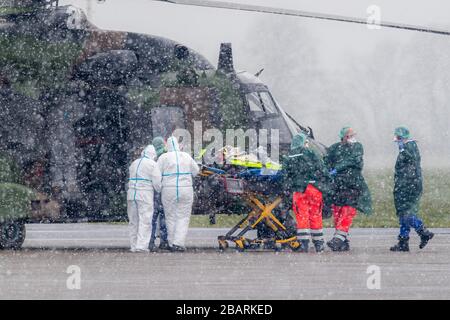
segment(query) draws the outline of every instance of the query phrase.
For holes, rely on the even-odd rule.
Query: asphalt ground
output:
[[[22,250],[14,251],[0,251],[0,299],[243,299],[450,299],[450,229],[431,229],[437,234],[424,250],[418,248],[419,238],[412,233],[409,253],[391,253],[388,248],[396,242],[397,229],[353,229],[351,235],[351,252],[337,253],[327,250],[321,254],[284,251],[280,252],[257,250],[240,253],[231,248],[222,253],[218,252],[217,236],[226,233],[227,229],[209,228],[194,228],[189,231],[187,244],[188,250],[183,253],[160,252],[154,253],[132,253],[128,251],[127,225],[113,224],[33,224],[27,226],[27,237]],[[325,232],[327,240],[332,236],[333,230],[327,228]]]

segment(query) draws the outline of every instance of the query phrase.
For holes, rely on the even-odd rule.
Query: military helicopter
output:
[[[312,129],[301,126],[295,119],[288,115],[276,101],[268,88],[257,76],[247,72],[239,72],[234,69],[231,44],[222,44],[217,68],[194,50],[168,39],[136,33],[101,30],[90,22],[83,11],[73,6],[60,6],[56,0],[0,0],[0,153],[0,248],[19,248],[25,239],[25,223],[46,222],[108,221],[125,219],[125,184],[128,164],[133,158],[136,149],[149,143],[154,136],[169,136],[177,127],[193,132],[194,121],[201,121],[204,129],[214,127],[223,130],[227,128],[278,129],[281,150],[287,150],[293,134],[300,131],[307,133],[311,145],[321,153],[325,149],[314,137]],[[289,10],[200,0],[158,0],[169,4],[190,5],[269,13],[364,24],[366,20]],[[447,31],[390,23],[380,23],[381,26],[449,35]],[[208,194],[198,191],[197,212],[209,213]]]

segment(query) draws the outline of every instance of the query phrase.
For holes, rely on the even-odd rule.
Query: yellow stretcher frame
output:
[[[219,250],[224,252],[229,246],[229,242],[234,242],[237,250],[242,252],[248,249],[260,248],[262,244],[263,246],[268,244],[269,248],[277,250],[278,248],[277,244],[283,247],[288,247],[294,251],[299,248],[300,244],[296,236],[288,237],[286,228],[276,217],[272,212],[281,202],[282,198],[279,196],[272,200],[268,197],[252,192],[245,192],[242,196],[252,209],[245,217],[224,235],[218,237]],[[264,223],[268,227],[275,233],[276,238],[261,238],[249,239],[244,237],[245,233],[251,230],[255,230],[260,223]],[[233,235],[240,229],[242,229],[237,235]]]
[[[234,242],[237,250],[242,252],[247,249],[258,247],[267,244],[272,245],[272,249],[278,249],[276,244],[286,247],[286,246],[295,251],[301,246],[296,236],[289,237],[287,233],[287,229],[276,217],[272,212],[282,201],[282,197],[278,196],[272,201],[270,197],[254,192],[245,192],[240,195],[243,199],[252,209],[244,218],[233,227],[223,236],[218,236],[219,250],[224,252],[229,246],[229,242]],[[260,223],[264,223],[268,227],[275,233],[276,238],[258,238],[253,239],[245,238],[244,235],[251,230],[255,230]],[[213,171],[203,168],[200,173],[201,176],[206,177],[215,174]],[[237,235],[233,235],[240,229],[242,229]]]

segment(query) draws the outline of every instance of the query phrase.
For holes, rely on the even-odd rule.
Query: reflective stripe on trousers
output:
[[[297,239],[302,240],[309,240],[310,236],[310,229],[297,229]]]
[[[324,239],[323,229],[313,229],[315,230],[311,230],[311,236],[313,241],[319,241]]]
[[[340,231],[341,230],[336,230],[334,236],[334,237],[342,240],[343,241],[347,240],[348,234],[348,232]]]

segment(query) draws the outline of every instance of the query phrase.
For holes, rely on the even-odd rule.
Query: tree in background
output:
[[[337,139],[337,132],[343,125],[350,124],[359,132],[358,138],[367,145],[366,152],[369,166],[386,167],[391,166],[395,157],[395,147],[391,144],[393,128],[401,124],[407,124],[421,144],[425,165],[449,166],[447,159],[450,155],[449,133],[450,123],[450,43],[449,38],[419,34],[415,35],[407,45],[401,45],[389,40],[379,44],[372,53],[357,56],[350,50],[336,69],[324,69],[318,56],[318,47],[312,30],[295,18],[265,17],[248,33],[252,40],[243,47],[251,53],[249,61],[241,61],[250,71],[265,68],[261,78],[269,87],[282,106],[303,124],[313,127],[317,136],[320,141],[330,144]]]

